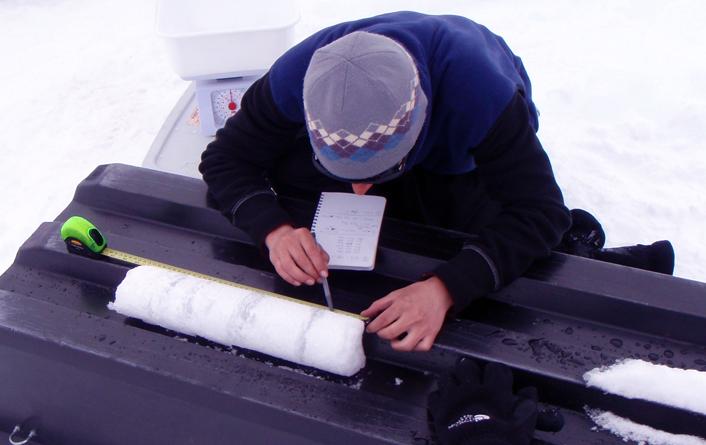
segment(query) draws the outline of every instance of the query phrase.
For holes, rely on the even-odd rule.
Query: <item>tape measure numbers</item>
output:
[[[164,263],[107,247],[107,240],[98,229],[98,228],[85,218],[78,216],[72,216],[61,226],[61,236],[70,252],[93,258],[107,257],[135,265],[151,266],[184,274],[248,291],[255,292],[277,298],[325,310],[329,310],[327,306],[321,305],[249,286],[187,269]],[[350,312],[334,309],[333,312],[363,320],[368,318]]]

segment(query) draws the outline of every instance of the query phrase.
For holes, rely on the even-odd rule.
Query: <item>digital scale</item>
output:
[[[168,56],[174,70],[182,79],[193,81],[165,121],[143,162],[144,167],[200,178],[200,174],[197,169],[201,154],[218,130],[224,126],[226,121],[240,110],[242,98],[246,90],[269,69],[272,63],[294,43],[294,25],[299,21],[299,11],[294,0],[270,0],[266,2],[254,3],[241,0],[209,0],[197,2],[190,0],[160,0],[157,5],[156,32],[164,41]]]

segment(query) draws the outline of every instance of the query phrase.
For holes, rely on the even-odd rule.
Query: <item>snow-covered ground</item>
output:
[[[611,246],[634,244],[670,238],[677,250],[677,275],[706,282],[706,141],[706,39],[702,33],[706,4],[699,0],[642,0],[550,1],[431,0],[344,1],[302,0],[302,20],[296,30],[300,38],[326,25],[392,10],[409,9],[432,13],[450,13],[468,16],[502,35],[523,59],[533,81],[535,102],[541,110],[540,137],[549,154],[569,206],[590,209],[603,223]],[[41,222],[53,219],[70,200],[76,185],[98,164],[118,162],[140,165],[160,125],[187,84],[173,74],[158,40],[153,34],[154,1],[139,0],[5,0],[0,3],[0,154],[0,204],[5,213],[0,222],[0,271],[9,266],[19,246]]]

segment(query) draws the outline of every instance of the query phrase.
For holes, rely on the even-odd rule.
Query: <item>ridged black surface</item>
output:
[[[194,179],[117,164],[98,167],[77,189],[74,199],[56,221],[42,224],[20,250],[14,264],[0,278],[0,431],[11,432],[12,426],[33,415],[41,424],[39,442],[55,444],[347,443],[430,443],[424,403],[438,373],[452,365],[460,355],[505,363],[516,370],[518,384],[537,385],[542,401],[562,410],[567,425],[559,434],[537,433],[537,437],[549,443],[594,444],[623,443],[605,432],[591,431],[593,425],[583,413],[584,406],[602,409],[672,432],[706,436],[706,417],[654,403],[606,395],[584,386],[582,376],[588,370],[628,356],[682,368],[706,370],[706,284],[558,254],[538,264],[526,275],[490,298],[473,305],[460,319],[448,322],[430,353],[397,353],[373,336],[364,338],[369,365],[356,376],[345,379],[273,359],[251,351],[231,349],[150,326],[109,311],[106,306],[127,270],[125,265],[68,254],[58,232],[62,222],[72,215],[82,215],[98,225],[112,248],[323,304],[320,288],[293,288],[278,278],[255,246],[207,203],[205,185]],[[330,282],[338,308],[359,312],[377,298],[413,280],[453,254],[465,235],[386,219],[375,272],[333,272]],[[286,207],[304,224],[312,217],[312,204],[285,200]]]

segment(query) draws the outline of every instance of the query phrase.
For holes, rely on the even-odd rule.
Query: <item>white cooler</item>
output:
[[[294,25],[299,21],[299,10],[295,0],[266,0],[257,2],[237,0],[158,0],[156,19],[156,32],[165,42],[169,58],[176,73],[185,80],[233,78],[264,72],[282,54],[294,44]]]

